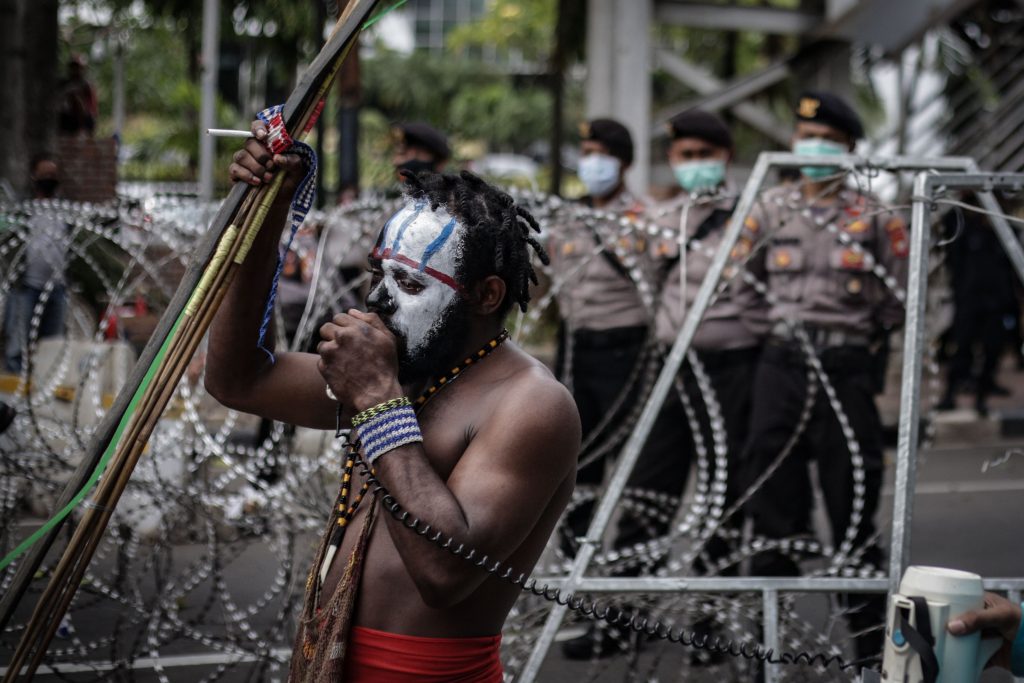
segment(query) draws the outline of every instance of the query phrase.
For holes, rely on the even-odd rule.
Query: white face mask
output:
[[[385,226],[370,257],[380,260],[383,275],[367,299],[371,307],[381,311],[389,328],[404,339],[406,355],[416,357],[438,334],[446,312],[455,304],[461,290],[455,277],[462,252],[464,229],[443,207],[433,212],[426,202],[410,202],[391,218]]]
[[[621,161],[616,157],[604,154],[594,153],[585,156],[579,161],[578,176],[586,187],[590,196],[599,198],[607,196],[618,186],[621,167]]]

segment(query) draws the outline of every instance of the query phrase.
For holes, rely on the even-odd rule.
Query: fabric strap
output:
[[[315,151],[307,144],[293,138],[285,128],[283,116],[284,105],[276,105],[258,113],[257,117],[267,126],[267,145],[274,154],[292,153],[298,155],[302,160],[306,170],[306,174],[298,185],[291,203],[289,218],[289,235],[285,246],[279,255],[270,291],[259,330],[257,346],[268,355],[273,364],[275,356],[266,345],[266,336],[272,317],[280,278],[284,264],[284,256],[290,248],[295,235],[315,201],[317,188],[318,163]],[[315,123],[323,104],[322,100],[311,117],[303,133],[308,132]]]
[[[707,216],[697,228],[693,235],[687,239],[687,249],[689,250],[692,242],[702,240],[726,223],[728,222],[734,212],[736,203],[731,207],[727,209],[718,207],[713,209],[711,213]],[[666,260],[666,266],[670,268],[680,260],[680,254]]]
[[[911,648],[919,656],[923,678],[921,683],[936,683],[939,672],[939,664],[934,651],[934,638],[932,632],[927,602],[923,597],[907,597],[914,605],[915,614],[917,618],[917,628],[910,624],[901,611],[897,609],[898,627],[903,634]]]

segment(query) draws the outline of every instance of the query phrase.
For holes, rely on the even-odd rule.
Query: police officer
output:
[[[661,290],[656,316],[657,341],[667,348],[673,344],[704,280],[735,206],[735,192],[727,182],[726,172],[734,151],[730,129],[715,115],[698,110],[681,113],[668,122],[671,139],[667,158],[683,193],[669,203],[659,221],[666,229],[655,250],[668,269]],[[722,279],[728,283],[706,310],[691,345],[710,383],[712,396],[704,396],[699,390],[689,363],[683,367],[682,379],[701,424],[701,436],[714,466],[714,437],[711,427],[713,413],[719,414],[724,428],[726,471],[711,469],[710,518],[715,520],[738,498],[738,461],[746,438],[750,409],[750,390],[761,343],[767,330],[763,301],[752,285],[745,283],[738,269],[748,252],[743,242],[733,250],[734,262],[727,266]],[[728,545],[716,534],[705,547],[709,557],[716,560],[726,554]],[[737,514],[724,525],[738,530],[740,518]],[[686,433],[682,442],[694,448],[694,435]]]
[[[549,243],[563,333],[557,368],[572,391],[581,417],[584,445],[576,483],[596,488],[604,479],[607,462],[626,435],[620,428],[641,400],[642,365],[656,360],[647,339],[654,311],[641,295],[643,285],[651,286],[654,273],[648,243],[637,224],[645,211],[643,205],[626,189],[624,178],[635,154],[630,132],[617,121],[600,118],[581,124],[579,177],[588,190],[580,204],[609,213],[613,220],[598,220],[584,211],[554,229]],[[593,629],[584,636],[562,643],[566,657],[582,659],[616,653],[622,638]],[[643,459],[648,462],[666,462],[678,449],[675,436],[663,427],[674,420],[659,418],[646,444]],[[562,550],[574,555],[578,538],[586,533],[593,511],[592,501],[571,507],[562,532]],[[635,470],[629,485],[678,497],[683,486],[664,477],[661,469],[644,467],[642,462]],[[638,526],[630,540],[647,540],[653,532]],[[612,444],[608,442],[618,431],[620,440]]]
[[[392,161],[397,173],[403,170],[414,173],[425,171],[441,172],[452,155],[446,136],[435,128],[423,122],[410,122],[396,125],[392,130],[393,156]]]
[[[752,213],[737,248],[755,250],[763,272],[771,332],[760,359],[754,382],[750,431],[744,455],[748,484],[777,466],[750,502],[755,537],[772,540],[810,535],[813,499],[807,463],[814,458],[835,548],[843,550],[843,569],[882,565],[882,553],[874,536],[883,465],[881,424],[873,396],[871,344],[903,319],[904,308],[893,295],[892,281],[903,283],[909,244],[904,219],[881,208],[876,198],[846,185],[838,167],[801,167],[801,180],[769,191]],[[859,117],[843,99],[830,93],[807,92],[798,101],[792,151],[799,154],[838,155],[852,151],[864,132]],[[869,631],[856,639],[858,656],[878,655],[881,645],[885,596],[849,596],[849,623],[854,634]],[[783,548],[757,554],[751,563],[754,575],[796,575],[799,571],[795,555]],[[834,390],[852,439],[847,434],[818,377],[808,380],[809,360],[796,330],[803,329]],[[876,264],[890,280],[888,286],[878,274]],[[854,542],[843,547],[849,533]]]
[[[977,375],[973,377],[975,394],[975,410],[983,417],[988,415],[987,398],[1006,390],[996,383],[996,374],[1007,336],[1005,321],[1007,314],[1019,308],[1015,288],[1017,279],[1003,246],[987,218],[970,211],[955,209],[944,216],[943,229],[948,238],[946,263],[949,270],[953,295],[954,311],[951,335],[955,348],[950,364],[945,394],[936,408],[943,410],[955,409],[957,392],[971,380],[974,369],[978,366]]]
[[[557,368],[573,392],[581,417],[584,440],[600,450],[602,440],[626,414],[635,397],[637,364],[642,362],[650,318],[625,258],[642,258],[646,242],[639,231],[623,227],[615,220],[601,222],[586,214],[575,215],[552,231],[550,249],[563,333]],[[579,176],[588,192],[579,202],[586,207],[607,211],[613,216],[634,220],[643,214],[643,206],[625,187],[624,176],[633,160],[634,150],[630,132],[620,123],[608,118],[581,123]],[[584,451],[576,482],[596,486],[602,482],[605,471],[605,457],[589,458]],[[583,504],[571,511],[568,517],[569,546],[587,530],[593,505]],[[613,419],[604,419],[618,404],[622,406]],[[601,436],[593,433],[604,422]]]

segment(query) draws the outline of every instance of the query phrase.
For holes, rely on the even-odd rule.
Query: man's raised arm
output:
[[[230,170],[230,179],[258,187],[270,183],[278,172],[286,174],[280,191],[244,262],[239,268],[211,325],[205,382],[206,388],[214,398],[231,408],[294,424],[325,429],[334,427],[336,404],[326,397],[324,381],[317,369],[317,355],[301,353],[277,353],[275,363],[257,345],[258,333],[277,261],[281,232],[287,220],[289,204],[302,170],[302,162],[294,155],[273,155],[264,143],[266,136],[264,125],[257,121],[252,126],[254,136],[234,155]],[[266,346],[273,350],[274,334],[272,327],[266,335]]]

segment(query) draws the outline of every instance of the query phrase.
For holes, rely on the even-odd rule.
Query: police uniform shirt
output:
[[[751,213],[737,247],[740,251],[764,244],[757,259],[769,292],[768,315],[771,324],[791,319],[816,327],[869,337],[879,328],[898,325],[904,317],[904,307],[874,271],[876,262],[903,288],[905,281],[909,241],[906,224],[901,216],[884,208],[876,197],[847,188],[842,189],[834,202],[811,207],[797,188],[782,186],[768,191]],[[833,223],[841,237],[827,227]]]
[[[694,239],[695,234],[716,209],[731,213],[735,199],[728,197],[693,201],[688,194],[661,208],[669,210],[658,222],[664,228],[662,237],[654,244],[655,257],[666,261],[669,265],[660,293],[655,321],[657,339],[665,345],[673,344],[710,268],[712,258],[718,249],[730,220],[726,218],[698,240]],[[735,259],[726,264],[721,280],[730,283],[720,292],[707,309],[696,331],[692,344],[693,348],[706,351],[715,351],[748,348],[758,345],[767,331],[763,302],[753,286],[745,282],[738,270],[747,255],[734,248]],[[688,246],[685,263],[686,285],[684,306],[681,282],[684,270],[680,255],[679,229],[685,211]]]
[[[622,192],[601,210],[624,216],[631,225],[624,228],[619,222],[599,221],[591,227],[581,218],[575,218],[553,230],[549,245],[553,271],[561,286],[556,295],[562,318],[570,322],[574,330],[603,331],[616,328],[648,326],[650,317],[635,284],[617,252],[633,255],[638,259],[642,276],[649,276],[651,269],[646,251],[648,243],[635,221],[643,215],[643,206],[628,193]],[[599,238],[604,248],[603,253],[595,253]]]

